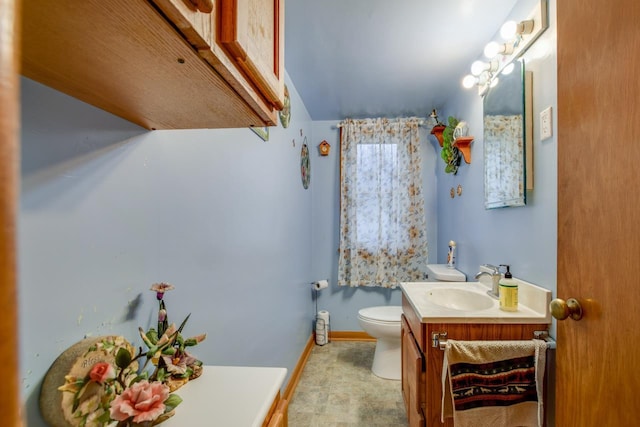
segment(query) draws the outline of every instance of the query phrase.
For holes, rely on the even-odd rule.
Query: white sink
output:
[[[439,288],[426,291],[425,299],[429,302],[436,305],[454,310],[465,311],[479,311],[488,309],[494,307],[494,301],[488,295],[464,289],[450,288]]]
[[[521,280],[514,277],[519,283],[519,301],[518,310],[514,312],[503,311],[499,309],[499,301],[487,295],[490,285],[479,282],[405,282],[401,284],[401,289],[407,301],[413,308],[422,323],[532,323],[551,324],[551,317],[548,305],[551,299],[551,291]]]

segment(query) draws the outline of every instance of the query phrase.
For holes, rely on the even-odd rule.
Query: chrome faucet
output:
[[[492,281],[492,289],[487,291],[487,294],[493,298],[498,299],[499,297],[499,282],[502,277],[498,267],[493,265],[488,264],[484,264],[481,266],[492,271],[491,272],[483,271],[478,272],[475,276],[475,279],[478,280],[481,276],[486,275],[491,277]]]

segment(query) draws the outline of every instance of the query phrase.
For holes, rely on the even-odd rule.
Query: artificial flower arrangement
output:
[[[156,283],[151,286],[159,303],[157,329],[151,327],[147,332],[139,328],[140,335],[148,350],[139,347],[136,355],[132,345],[120,336],[101,337],[78,359],[58,390],[62,391],[62,407],[65,419],[71,426],[90,427],[145,427],[159,424],[172,416],[182,400],[174,391],[187,382],[201,376],[203,363],[188,353],[187,348],[197,345],[206,338],[205,334],[185,339],[182,335],[182,331],[190,315],[186,317],[179,327],[169,322],[164,299],[165,292],[174,289],[173,285],[166,283]],[[140,367],[138,361],[144,358],[144,364]],[[154,366],[151,372],[147,368],[150,363]]]
[[[458,169],[461,162],[461,157],[459,149],[453,145],[454,139],[454,131],[459,122],[455,117],[451,116],[448,117],[448,124],[446,125],[439,121],[436,109],[434,109],[430,115],[431,118],[435,119],[436,124],[433,128],[431,133],[435,135],[442,148],[441,153],[441,157],[445,164],[445,172],[450,173],[457,174]]]

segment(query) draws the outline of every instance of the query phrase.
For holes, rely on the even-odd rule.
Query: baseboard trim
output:
[[[329,337],[331,341],[375,341],[375,338],[371,337],[370,335],[363,331],[330,331]]]
[[[311,334],[291,375],[287,384],[287,386],[284,392],[283,399],[291,402],[292,397],[298,384],[303,370],[306,365],[308,359],[315,343],[314,334]]]

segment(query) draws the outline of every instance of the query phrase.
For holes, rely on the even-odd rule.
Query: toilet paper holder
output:
[[[320,315],[320,312],[317,312],[315,320],[315,340],[316,344],[320,345],[324,345],[331,342],[330,337],[330,325],[329,314],[330,313],[326,312],[326,318],[322,318]]]
[[[318,280],[310,283],[312,286],[314,290],[319,291],[328,287],[329,283],[329,280],[327,279],[321,279],[323,280]]]

